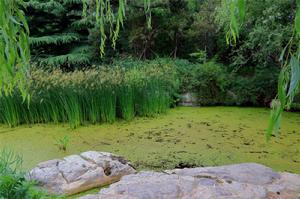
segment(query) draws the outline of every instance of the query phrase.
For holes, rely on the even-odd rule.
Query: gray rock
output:
[[[38,185],[45,189],[50,193],[59,194],[70,195],[112,183],[118,181],[122,176],[135,173],[135,171],[130,164],[122,158],[109,153],[90,151],[89,152],[85,152],[79,155],[72,155],[60,160],[51,160],[40,164],[29,172],[26,179],[36,181]]]
[[[178,169],[167,171],[161,173],[157,172],[142,172],[135,174],[125,176],[118,182],[112,185],[108,188],[102,189],[99,194],[82,197],[81,199],[179,199],[228,199],[297,199],[300,195],[300,175],[285,173],[277,173],[265,166],[253,163],[240,164],[217,167],[196,168],[184,169]]]
[[[179,105],[184,106],[198,106],[198,101],[195,93],[185,93],[181,95],[181,97]]]
[[[180,175],[196,177],[201,176],[206,176],[224,179],[225,180],[234,181],[238,182],[251,184],[262,185],[271,183],[275,179],[279,179],[280,175],[272,170],[272,169],[259,164],[253,163],[244,163],[238,164],[228,166],[210,167],[197,168],[179,169],[171,170],[166,172]]]

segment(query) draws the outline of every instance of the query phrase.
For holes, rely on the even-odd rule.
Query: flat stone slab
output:
[[[79,155],[73,155],[60,159],[47,161],[40,164],[29,172],[27,176],[27,180],[33,180],[37,182],[39,186],[45,189],[50,193],[57,194],[71,195],[97,187],[113,183],[119,180],[122,176],[135,173],[135,169],[125,160],[121,157],[110,153],[102,152],[91,151],[82,153]]]
[[[171,170],[163,172],[142,172],[125,176],[118,182],[111,185],[107,188],[102,189],[99,194],[82,197],[79,199],[180,199],[239,199],[298,199],[300,196],[300,175],[288,173],[276,173],[272,169],[256,163],[244,163],[232,165],[215,167],[192,168]]]

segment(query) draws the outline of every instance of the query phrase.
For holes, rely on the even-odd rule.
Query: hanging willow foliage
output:
[[[148,29],[151,29],[152,26],[151,21],[152,23],[151,17],[152,19],[151,8],[151,0],[144,0],[144,10],[146,15],[147,25]]]
[[[276,98],[273,101],[271,105],[272,111],[268,129],[266,134],[268,139],[270,138],[272,134],[278,135],[280,127],[282,113],[283,113],[284,109],[290,109],[290,107],[296,94],[298,94],[299,90],[300,82],[300,62],[299,64],[300,56],[300,1],[298,0],[297,3],[297,9],[295,19],[295,32],[286,46],[283,50],[280,56],[280,60],[282,64],[282,69],[279,77],[278,86],[278,90]]]
[[[24,100],[28,96],[26,80],[27,69],[28,69],[30,55],[28,38],[29,30],[25,17],[24,13],[22,10],[24,7],[24,2],[21,0],[0,0],[0,89],[1,87],[0,95],[4,94],[8,95],[12,93],[15,88],[19,88]]]
[[[246,3],[245,0],[224,0],[222,5],[227,7],[229,12],[230,12],[230,18],[229,29],[226,34],[226,42],[228,45],[231,44],[235,45],[239,36],[239,29],[242,24],[244,20],[245,16]]]
[[[100,36],[100,56],[103,57],[105,53],[105,48],[107,37],[106,33],[105,28],[109,27],[109,37],[112,42],[112,46],[115,50],[117,40],[119,37],[120,29],[124,24],[126,7],[128,6],[127,0],[118,0],[118,7],[116,13],[111,3],[111,0],[82,0],[83,6],[83,12],[82,17],[88,17],[88,11],[90,15],[95,16],[96,25],[99,30]],[[147,20],[147,27],[151,29],[151,0],[144,0],[144,8]]]
[[[278,89],[276,98],[272,101],[271,106],[272,110],[269,125],[266,134],[268,140],[273,134],[278,136],[280,127],[282,114],[285,109],[290,109],[290,107],[296,94],[299,94],[300,80],[300,15],[300,0],[296,0],[297,8],[295,18],[295,30],[294,34],[290,39],[288,43],[281,53],[280,60],[282,64],[282,68],[279,76],[278,83]],[[230,16],[230,21],[229,30],[226,36],[226,40],[229,45],[232,41],[235,44],[239,35],[239,27],[245,16],[245,10],[246,0],[225,0],[226,6],[230,7],[229,8]]]
[[[83,12],[82,16],[87,17],[89,11],[92,16],[95,14],[96,27],[99,29],[100,37],[100,52],[101,58],[105,53],[105,46],[107,38],[105,30],[105,27],[109,27],[109,30],[110,38],[112,42],[112,47],[115,48],[116,44],[116,42],[119,36],[120,28],[124,23],[125,14],[126,0],[119,0],[118,5],[118,10],[116,14],[114,13],[114,9],[111,4],[111,0],[82,0],[83,6]]]

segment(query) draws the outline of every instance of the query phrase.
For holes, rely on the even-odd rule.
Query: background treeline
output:
[[[200,51],[205,51],[209,58],[215,56],[216,52],[217,27],[215,24],[214,12],[219,0],[208,1],[194,0],[157,0],[151,1],[151,28],[149,28],[147,18],[145,14],[143,0],[129,0],[126,9],[126,18],[123,29],[121,28],[116,48],[112,50],[110,38],[106,40],[106,57],[100,58],[99,53],[100,39],[99,28],[95,22],[95,13],[90,12],[87,17],[82,17],[82,0],[27,0],[27,6],[26,13],[29,22],[31,38],[32,61],[37,62],[42,66],[59,67],[65,69],[83,68],[89,66],[94,63],[98,64],[100,62],[110,63],[116,57],[125,57],[132,56],[141,59],[153,59],[159,57],[186,58],[190,58],[190,54]],[[118,4],[118,0],[110,0],[111,4],[117,9]],[[108,37],[110,30],[106,30]],[[93,5],[94,1],[88,0]]]
[[[101,63],[110,64],[116,59],[132,57],[138,59],[155,59],[159,57],[165,57],[186,59],[193,63],[203,63],[208,60],[213,59],[217,62],[222,64],[222,71],[230,74],[230,80],[234,82],[233,89],[245,94],[239,96],[240,104],[251,105],[268,105],[276,93],[277,79],[280,67],[279,57],[282,50],[293,32],[293,22],[296,6],[295,0],[279,0],[275,3],[271,0],[255,0],[247,1],[247,14],[245,24],[241,27],[239,41],[235,46],[227,45],[225,39],[227,29],[228,12],[219,0],[153,0],[151,6],[151,28],[148,27],[143,1],[135,0],[129,1],[126,11],[126,20],[120,33],[116,49],[112,49],[109,38],[107,42],[106,56],[100,59],[99,52],[100,39],[99,31],[94,22],[93,16],[82,18],[82,0],[53,0],[49,1],[39,0],[28,0],[27,14],[31,32],[32,61],[37,62],[39,66],[57,68],[69,71],[70,70],[86,68],[92,65]],[[110,2],[117,7],[118,0]],[[182,67],[190,67],[189,64],[183,64]]]
[[[1,96],[0,103],[1,121],[12,126],[22,123],[53,122],[70,122],[72,128],[87,122],[111,122],[118,118],[130,119],[136,115],[151,116],[165,111],[178,102],[180,94],[187,92],[197,93],[199,105],[223,105],[268,106],[276,94],[278,74],[280,69],[280,53],[293,33],[293,23],[296,6],[295,0],[261,0],[247,0],[246,20],[240,30],[240,35],[236,45],[226,45],[226,38],[229,13],[220,0],[153,0],[151,4],[151,29],[145,14],[143,0],[129,0],[126,9],[126,19],[121,29],[116,47],[112,49],[111,40],[107,38],[104,58],[99,56],[100,36],[93,14],[82,18],[82,0],[27,0],[26,15],[30,26],[31,61],[33,66],[30,77],[30,86],[31,98],[29,104],[24,103],[17,92],[10,96]],[[117,8],[118,0],[111,0],[111,4]],[[91,4],[95,1],[87,1]]]

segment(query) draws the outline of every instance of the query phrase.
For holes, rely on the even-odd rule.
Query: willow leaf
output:
[[[298,0],[297,3],[297,9],[295,19],[295,28],[298,35],[299,37],[300,35],[300,3]]]
[[[290,62],[291,72],[291,77],[289,89],[288,96],[289,97],[293,98],[293,96],[296,92],[299,85],[300,79],[300,69],[299,60],[294,56],[293,55]]]
[[[245,0],[238,0],[237,3],[238,8],[239,12],[239,16],[241,21],[244,21],[246,10],[245,12],[246,6]]]

